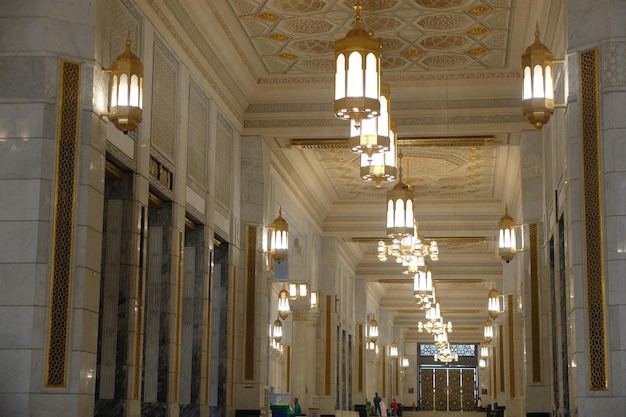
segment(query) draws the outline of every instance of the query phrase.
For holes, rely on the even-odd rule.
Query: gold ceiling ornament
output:
[[[136,129],[142,120],[143,94],[143,65],[140,59],[131,52],[130,32],[127,38],[125,51],[120,55],[116,59],[111,65],[111,69],[103,69],[103,72],[111,74],[110,93],[110,111],[105,114],[114,125],[125,134]]]
[[[270,243],[269,248],[270,254],[274,261],[280,263],[286,259],[288,255],[288,224],[282,216],[282,208],[279,208],[279,213],[277,218],[272,223],[270,227]]]
[[[516,235],[515,230],[517,225],[508,212],[508,206],[505,206],[505,213],[498,223],[499,233],[499,256],[508,264],[514,257],[517,250],[516,247]]]
[[[379,116],[381,105],[379,100],[380,92],[380,55],[381,43],[379,39],[373,37],[373,32],[369,32],[361,27],[361,12],[362,8],[361,1],[357,0],[354,5],[355,15],[355,27],[347,33],[345,37],[335,42],[335,87],[334,110],[336,117],[347,120],[353,120],[356,127],[360,126],[363,119]]]
[[[553,63],[563,63],[564,59],[555,59],[550,50],[540,42],[540,34],[537,22],[535,33],[535,40],[533,44],[528,47],[522,57],[523,96],[522,105],[522,109],[523,113],[530,123],[534,125],[536,129],[541,129],[544,124],[548,122],[555,108],[566,108],[565,104],[554,104]]]
[[[361,154],[360,176],[363,180],[375,182],[376,188],[380,190],[382,181],[391,181],[397,177],[397,146],[396,139],[397,125],[395,121],[390,118],[390,89],[389,84],[381,83],[381,113],[379,117],[362,120],[360,129],[355,128],[355,122],[351,120],[351,128],[350,145],[352,151]]]
[[[387,192],[386,199],[387,203],[386,226],[386,232],[388,237],[395,238],[401,238],[405,236],[409,236],[415,234],[414,221],[414,190],[402,181],[402,166],[401,168],[402,152],[398,156],[398,182],[392,189]]]
[[[278,298],[278,314],[281,319],[284,320],[289,316],[290,312],[289,296],[289,292],[283,287],[279,293]]]

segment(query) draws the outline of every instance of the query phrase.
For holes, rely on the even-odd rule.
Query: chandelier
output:
[[[489,316],[495,321],[499,315],[502,311],[501,301],[501,297],[497,290],[493,287],[488,294],[488,308]]]
[[[380,108],[380,40],[373,37],[373,33],[367,31],[361,27],[361,1],[357,0],[355,6],[355,27],[347,33],[345,37],[335,42],[335,87],[334,110],[336,117],[354,121],[355,126],[359,127],[363,119],[379,116]]]
[[[452,354],[451,345],[447,344],[441,349],[439,349],[438,353],[435,355],[434,360],[437,361],[444,363],[449,363],[453,361],[458,361],[458,355],[456,354]]]
[[[376,320],[372,319],[368,324],[368,336],[369,342],[375,343],[378,339],[378,324]]]
[[[383,239],[378,242],[377,255],[379,261],[386,262],[389,256],[395,257],[396,262],[408,267],[407,273],[416,273],[419,268],[426,266],[425,261],[427,258],[436,262],[439,258],[439,251],[437,242],[433,239],[428,244],[422,241],[417,232],[418,228],[418,224],[414,220],[413,227],[415,233],[393,238],[388,245]]]
[[[386,235],[392,238],[401,238],[415,233],[414,226],[414,190],[402,181],[402,171],[401,164],[402,154],[397,155],[399,159],[398,168],[398,183],[392,189],[387,192],[386,199],[387,203],[386,226]]]
[[[289,296],[289,292],[283,287],[279,293],[278,298],[278,314],[281,319],[284,320],[288,317],[290,313]]]
[[[413,291],[418,307],[425,310],[429,309],[435,300],[435,288],[433,284],[432,274],[429,268],[428,270],[417,271],[413,277],[414,285]]]
[[[494,327],[491,321],[490,320],[486,320],[484,326],[484,339],[486,343],[490,343],[493,340],[494,336]]]

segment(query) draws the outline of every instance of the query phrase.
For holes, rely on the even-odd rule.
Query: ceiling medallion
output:
[[[473,28],[467,31],[468,34],[475,35],[482,35],[488,32],[489,31],[485,28],[481,27],[475,27],[477,28]]]
[[[419,50],[407,50],[402,54],[408,57],[417,57],[423,55],[423,52]]]
[[[488,7],[484,6],[476,6],[478,7],[473,7],[469,9],[468,10],[469,13],[474,14],[485,14],[490,12],[492,10]]]
[[[268,38],[272,40],[281,41],[285,41],[289,39],[289,36],[282,34],[275,34],[277,33],[268,35]]]
[[[476,47],[478,48],[473,48],[468,50],[468,53],[472,55],[476,55],[483,54],[487,52],[488,52],[487,49],[480,47]]]
[[[257,15],[257,18],[261,20],[272,21],[279,19],[279,16],[275,14],[271,13],[262,13]]]

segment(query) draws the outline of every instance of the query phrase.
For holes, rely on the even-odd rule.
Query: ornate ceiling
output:
[[[391,116],[397,119],[404,178],[414,187],[420,234],[427,240],[436,239],[440,247],[440,259],[432,267],[445,320],[452,320],[455,330],[450,336],[451,342],[482,342],[482,327],[487,315],[487,293],[494,283],[502,293],[507,266],[497,255],[497,223],[506,206],[519,208],[521,173],[519,143],[523,131],[534,129],[521,116],[520,59],[524,49],[532,42],[535,23],[546,32],[547,44],[555,41],[558,20],[563,11],[563,0],[535,2],[500,0],[363,0],[362,23],[381,40],[383,77],[391,86]],[[286,171],[290,185],[305,203],[312,216],[321,220],[324,234],[345,240],[355,262],[357,278],[367,281],[370,295],[378,300],[406,341],[431,342],[432,336],[417,332],[417,323],[424,315],[416,307],[410,282],[395,261],[379,262],[376,256],[376,242],[385,235],[385,194],[395,183],[383,183],[381,189],[359,178],[359,157],[348,149],[349,124],[333,117],[334,42],[354,27],[354,0],[208,0],[204,3],[189,2],[186,8],[229,71],[220,74],[229,90],[248,103],[243,119],[244,134],[263,136]]]

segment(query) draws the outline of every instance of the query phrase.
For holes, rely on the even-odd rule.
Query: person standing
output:
[[[294,414],[295,416],[299,416],[303,414],[302,413],[301,407],[299,403],[299,399],[297,398],[298,397],[294,398]]]
[[[395,398],[393,398],[391,404],[390,403],[391,409],[391,415],[393,416],[397,416],[398,414],[398,408],[399,406]]]
[[[376,392],[374,397],[373,399],[375,410],[375,415],[381,416],[381,405],[380,405],[382,400],[381,397],[380,398],[377,392]]]

